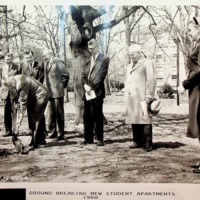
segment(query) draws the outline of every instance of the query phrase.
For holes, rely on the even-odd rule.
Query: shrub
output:
[[[173,91],[173,90],[170,84],[166,83],[164,83],[158,91],[159,98],[163,98],[170,99],[174,98]]]

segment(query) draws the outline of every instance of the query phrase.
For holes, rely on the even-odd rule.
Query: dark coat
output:
[[[189,90],[189,120],[188,124],[187,135],[185,136],[192,138],[200,138],[200,43],[196,45],[189,58],[188,64],[189,69],[189,73],[187,79],[183,81],[182,85],[183,85],[184,88]]]
[[[34,78],[40,82],[41,83],[43,83],[44,79],[44,66],[42,62],[40,62],[34,61],[33,67],[31,68],[29,67],[29,63],[27,62],[24,63],[22,67],[22,74],[25,75],[30,76]]]
[[[93,68],[88,79],[88,77],[90,70],[90,66],[91,60],[88,61],[84,67],[81,80],[83,85],[86,84],[90,86],[95,92],[96,96],[96,98],[105,98],[105,91],[104,80],[107,74],[109,63],[109,58],[104,56],[103,54],[99,53],[99,54],[96,60],[95,61]],[[84,97],[85,99],[85,96]]]
[[[54,58],[44,69],[45,77],[44,86],[45,84],[50,94],[50,98],[57,98],[64,97],[64,88],[66,87],[70,77],[69,73],[63,61],[56,58]]]
[[[29,76],[23,75],[15,75],[14,78],[16,82],[16,90],[18,98],[18,101],[21,107],[27,108],[28,115],[31,117],[33,121],[39,121],[43,115],[47,104],[48,100],[49,97],[47,88],[33,78]]]

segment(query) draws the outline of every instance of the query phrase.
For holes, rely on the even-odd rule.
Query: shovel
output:
[[[16,132],[16,123],[18,116],[17,108],[16,107],[14,102],[12,112],[13,125],[13,129],[12,142],[14,145],[16,149],[17,153],[19,153],[24,154],[25,152],[23,150],[24,148],[22,143],[20,139],[17,137],[18,133],[17,133]],[[18,129],[17,131],[18,132]]]
[[[16,149],[17,153],[21,153],[22,155],[23,151],[23,145],[20,139],[17,138],[16,134],[13,134],[12,139],[12,141]]]

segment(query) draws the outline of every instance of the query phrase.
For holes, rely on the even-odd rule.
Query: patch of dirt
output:
[[[153,126],[153,140],[154,144],[152,152],[146,152],[142,149],[129,149],[128,146],[132,144],[132,134],[130,125],[126,125],[124,121],[124,109],[119,112],[104,112],[109,123],[105,127],[105,146],[98,147],[94,144],[84,146],[79,144],[83,139],[83,124],[76,125],[74,122],[74,113],[66,109],[66,128],[65,139],[59,142],[52,139],[46,139],[47,144],[33,151],[31,151],[26,155],[17,154],[10,138],[1,137],[4,132],[3,128],[0,132],[0,182],[70,182],[79,183],[83,182],[116,183],[200,183],[200,175],[192,173],[190,166],[196,163],[199,159],[200,146],[197,139],[190,139],[185,136],[188,120],[187,115],[174,115],[165,114],[154,117]],[[23,128],[19,137],[26,147],[30,142],[31,137],[25,133],[27,126],[27,118],[23,123]],[[111,104],[113,109],[113,102],[107,100],[106,105],[108,109]],[[0,118],[1,127],[3,127],[3,116],[1,113]],[[122,102],[119,98],[115,105],[119,107]]]

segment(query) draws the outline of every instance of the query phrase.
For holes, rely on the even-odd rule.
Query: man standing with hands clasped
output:
[[[84,126],[84,139],[83,144],[92,144],[94,141],[94,132],[95,130],[96,139],[98,140],[97,145],[98,146],[104,146],[103,129],[103,100],[105,97],[105,93],[104,80],[107,74],[109,63],[109,58],[104,56],[103,54],[99,52],[99,44],[97,40],[95,39],[91,39],[88,43],[88,48],[91,53],[91,60],[90,60],[85,64],[82,75],[82,83],[84,87],[85,92],[84,99],[84,114],[83,118]]]
[[[57,140],[63,140],[64,138],[65,119],[64,118],[64,90],[67,86],[69,79],[70,76],[68,71],[63,61],[58,58],[55,57],[53,53],[48,49],[47,48],[44,52],[45,56],[45,62],[46,60],[44,71],[45,80],[44,78],[44,84],[47,88],[50,96],[49,98],[48,107],[48,126],[50,133],[49,138],[57,138]]]
[[[152,116],[148,110],[148,106],[154,99],[155,92],[156,86],[156,70],[153,62],[149,59],[145,58],[141,50],[141,46],[137,44],[134,44],[129,47],[129,55],[131,59],[131,63],[127,67],[127,80],[125,86],[126,108],[126,123],[131,124],[132,128],[133,136],[133,144],[129,147],[130,149],[137,148],[144,148],[148,152],[152,150]],[[160,106],[160,102],[156,101],[156,104],[154,108],[155,113],[158,113]]]

